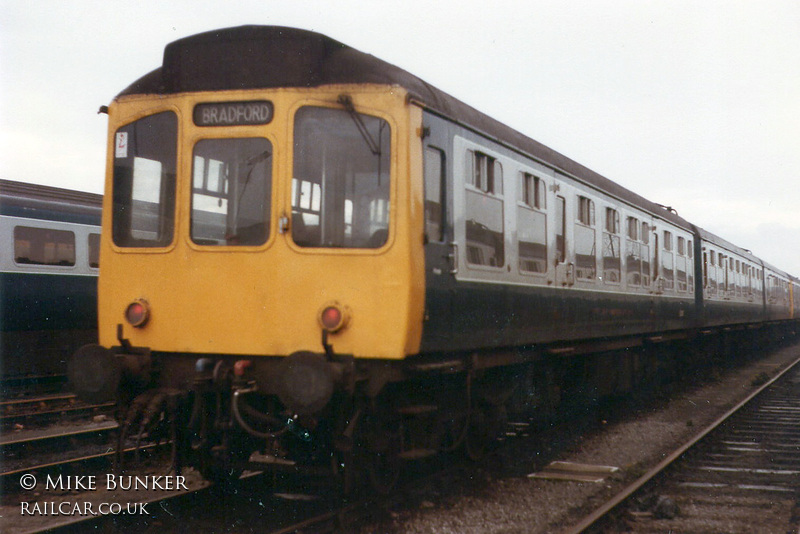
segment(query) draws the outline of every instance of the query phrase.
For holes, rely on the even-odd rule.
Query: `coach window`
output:
[[[519,269],[523,272],[542,274],[547,273],[547,235],[545,205],[545,182],[539,177],[520,171],[520,202],[517,209],[517,224]]]
[[[304,247],[355,248],[378,248],[387,243],[390,213],[391,130],[386,120],[349,110],[306,106],[296,112],[294,126],[294,155],[291,236],[295,244]]]
[[[92,268],[99,268],[99,261],[100,239],[100,234],[95,233],[91,233],[88,235],[89,265]]]
[[[505,264],[504,251],[504,238],[502,172],[502,165],[494,158],[482,152],[467,150],[466,203],[466,257],[469,264],[501,267]]]
[[[720,269],[718,270],[719,282],[719,286],[722,291],[726,292],[730,291],[730,287],[729,262],[729,258],[723,254],[719,254],[718,258],[719,258]]]
[[[640,236],[641,240],[641,244],[640,248],[641,254],[641,266],[642,284],[645,288],[650,286],[651,276],[650,241],[650,235],[652,230],[649,224],[644,221],[641,226],[641,232]]]
[[[627,234],[626,245],[626,274],[627,284],[631,286],[640,286],[642,283],[642,277],[641,273],[642,265],[641,247],[639,231],[641,227],[638,219],[634,217],[628,217],[626,233]]]
[[[443,198],[445,174],[445,153],[440,149],[428,146],[425,150],[424,161],[425,209],[425,235],[428,241],[440,242],[444,240],[443,213]]]
[[[756,269],[755,273],[756,283],[756,288],[755,290],[756,294],[759,298],[763,296],[763,274],[761,269]]]
[[[502,195],[502,166],[497,159],[481,152],[477,151],[468,150],[468,167],[469,171],[468,182],[477,189],[484,192],[497,195]]]
[[[740,260],[735,260],[735,270],[734,274],[736,295],[740,297],[742,296],[742,287],[744,284],[743,279],[741,275],[742,273],[741,264]]]
[[[595,208],[592,200],[583,196],[577,196],[578,203],[577,218],[574,230],[574,237],[576,265],[576,278],[586,280],[591,280],[595,278],[596,274]]]
[[[620,273],[621,269],[620,232],[620,219],[619,212],[615,209],[607,207],[605,210],[605,230],[603,233],[603,277],[606,283],[619,283],[621,279]]]
[[[73,232],[69,231],[21,226],[15,226],[14,231],[14,260],[17,264],[30,265],[41,265],[70,267],[75,265],[76,258],[75,251],[75,236]]]
[[[256,246],[265,243],[269,232],[271,193],[272,145],[264,138],[201,139],[194,147],[193,160],[193,186],[191,220],[191,238],[195,244],[210,246]]]
[[[683,236],[677,236],[677,243],[676,268],[676,277],[678,290],[684,292],[688,291],[687,276],[686,240]]]
[[[520,197],[522,202],[529,207],[541,210],[546,209],[546,184],[544,180],[537,176],[524,172],[520,172]]]
[[[733,261],[731,257],[726,256],[723,263],[723,266],[725,274],[725,287],[726,291],[731,292],[735,292],[735,286],[733,278],[732,269],[732,265]]]
[[[708,265],[708,283],[712,294],[716,294],[717,290],[717,253],[713,249],[710,253],[711,260]]]
[[[164,247],[172,243],[174,228],[176,160],[177,146],[177,118],[174,112],[163,112],[140,119],[117,130],[114,139],[113,198],[112,235],[114,243],[121,247]]]
[[[662,270],[662,274],[664,281],[664,290],[673,290],[675,286],[674,273],[674,251],[673,236],[670,231],[664,230],[663,235]]]

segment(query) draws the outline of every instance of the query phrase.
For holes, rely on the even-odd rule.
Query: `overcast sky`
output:
[[[686,219],[741,246],[777,266],[800,277],[800,3],[796,0],[713,1],[645,0],[537,1],[490,2],[473,0],[329,1],[46,1],[0,0],[0,178],[102,192],[105,155],[106,116],[95,113],[131,82],[160,65],[165,43],[209,29],[248,24],[285,25],[317,31],[404,68],[469,104],[655,202],[674,207]]]

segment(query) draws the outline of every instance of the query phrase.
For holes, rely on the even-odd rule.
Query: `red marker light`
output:
[[[340,325],[342,317],[340,309],[330,306],[325,308],[322,312],[321,316],[321,320],[324,327],[329,330],[335,330]]]
[[[337,303],[327,305],[320,311],[318,319],[321,326],[327,331],[332,333],[342,329],[348,322],[349,318],[346,310]]]
[[[138,299],[127,306],[125,313],[125,318],[133,327],[141,327],[145,325],[149,318],[149,307],[146,301],[142,299]]]

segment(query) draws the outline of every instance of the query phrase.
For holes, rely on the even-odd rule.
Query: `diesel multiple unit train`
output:
[[[0,326],[0,359],[3,380],[29,380],[66,376],[68,357],[83,345],[97,341],[97,278],[99,263],[101,196],[51,187],[0,180]]]
[[[625,389],[653,369],[698,356],[701,340],[729,340],[740,330],[775,338],[793,330],[800,305],[797,279],[764,261],[475,110],[403,70],[319,34],[290,28],[245,26],[199,34],[167,45],[162,66],[134,82],[103,109],[110,116],[99,286],[99,344],[82,347],[71,360],[70,377],[77,392],[92,399],[117,395],[127,433],[171,436],[181,465],[195,465],[209,478],[233,477],[247,465],[329,468],[346,480],[369,477],[377,488],[390,488],[403,462],[462,447],[475,458],[498,433],[508,409],[547,410],[570,397],[572,385],[587,382],[600,393]],[[679,342],[685,350],[657,350]]]

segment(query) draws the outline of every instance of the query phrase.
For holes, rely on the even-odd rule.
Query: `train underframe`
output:
[[[796,336],[796,322],[704,330],[681,331],[652,335],[464,353],[419,355],[399,362],[359,360],[333,353],[323,339],[324,353],[302,352],[283,358],[162,354],[123,345],[110,351],[94,346],[83,351],[83,364],[92,359],[95,365],[81,365],[83,373],[70,372],[72,380],[88,390],[108,381],[117,383],[121,443],[128,439],[172,442],[174,469],[196,466],[206,478],[217,481],[233,480],[246,469],[310,472],[331,476],[348,492],[369,483],[376,491],[387,492],[395,485],[405,463],[458,449],[475,460],[505,432],[507,419],[546,422],[571,411],[588,409],[602,397],[625,393],[645,384],[672,379],[691,369],[759,351]]]

